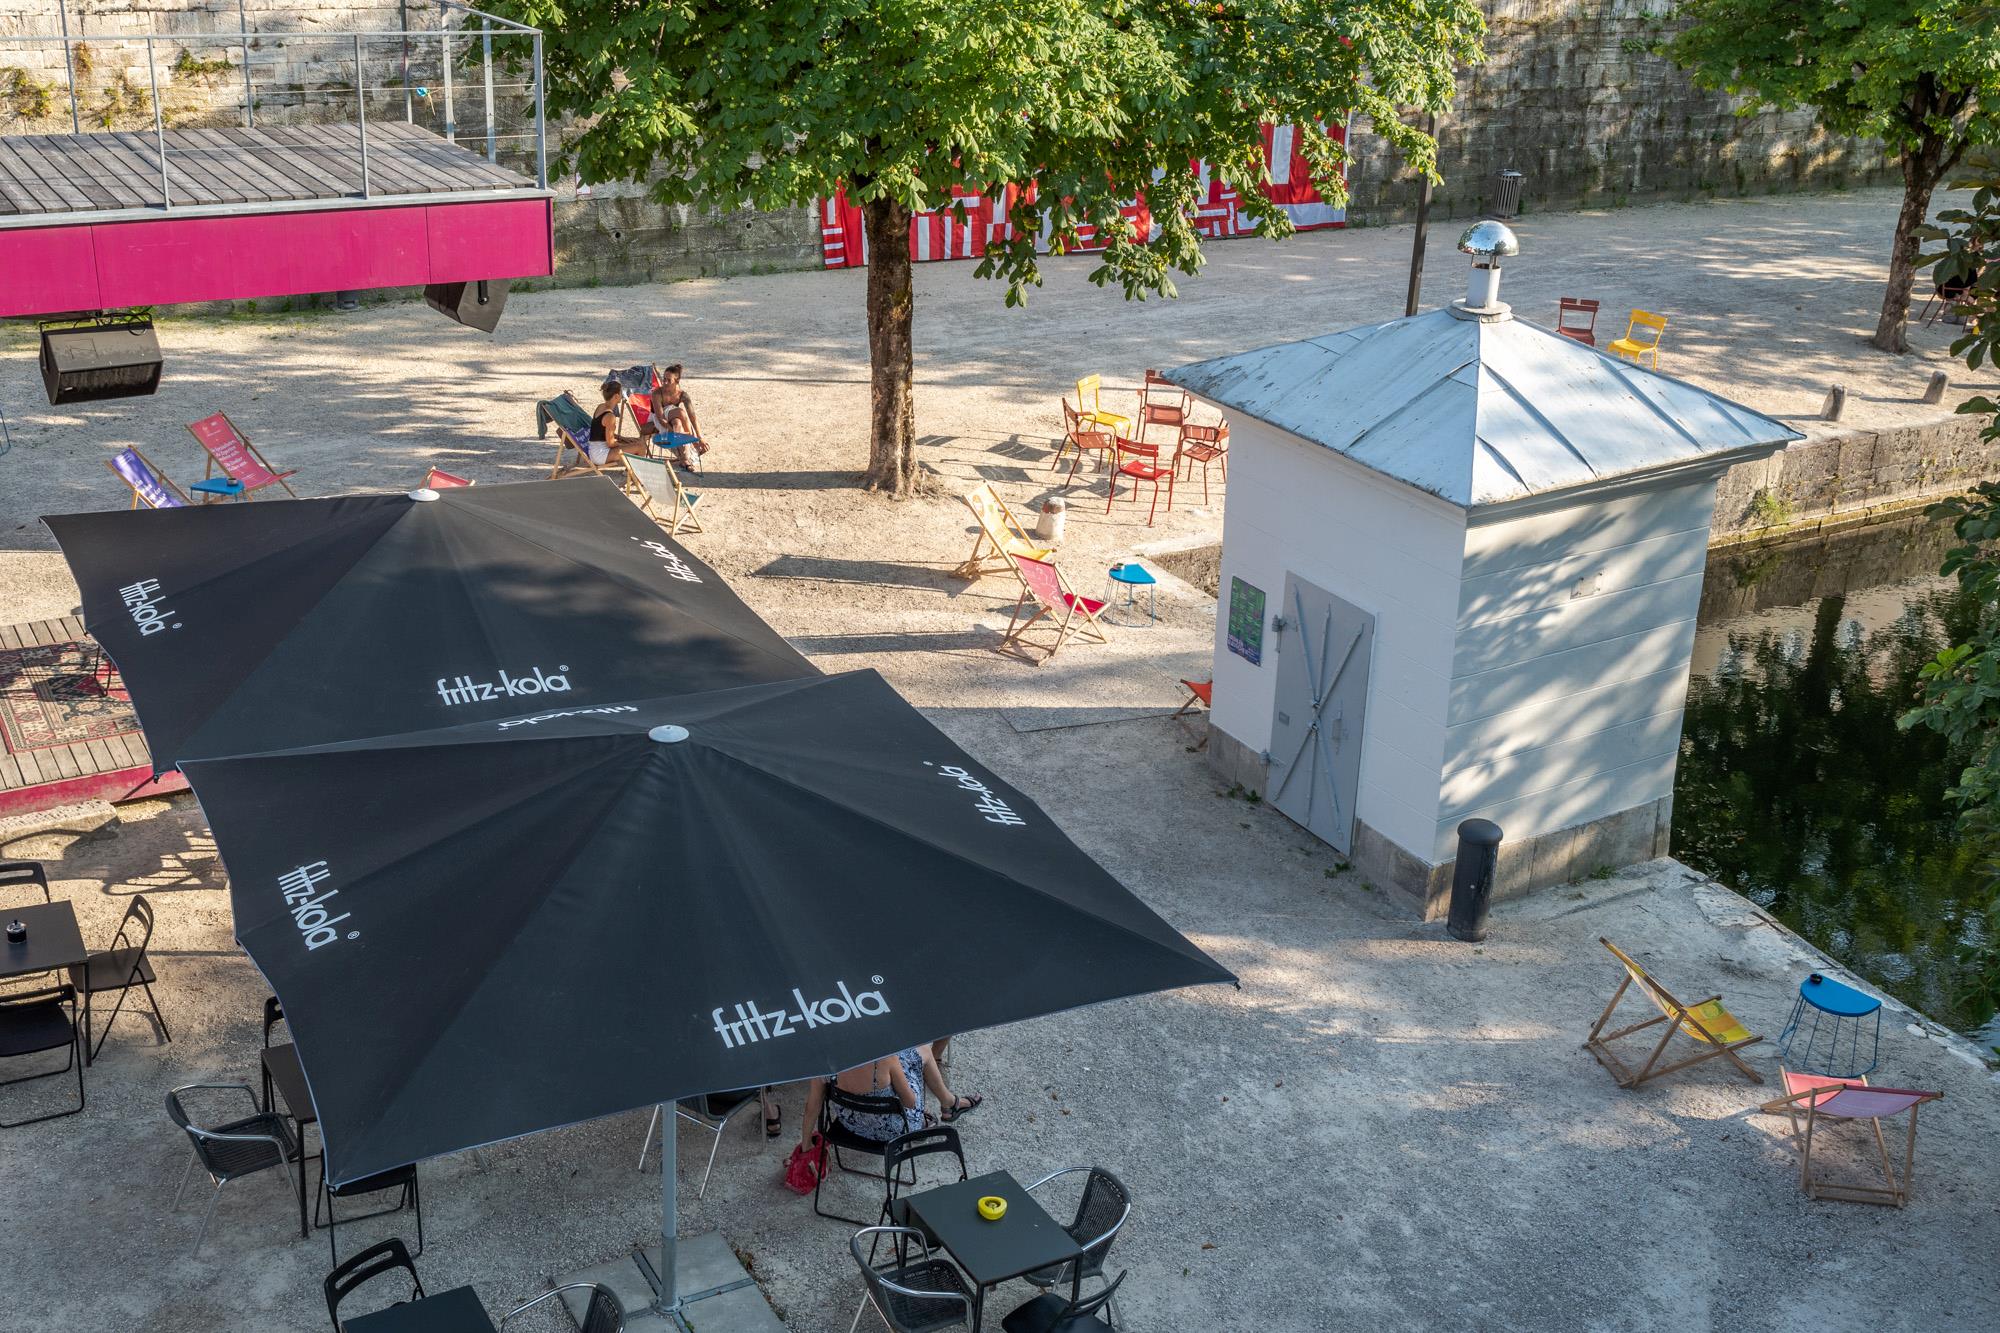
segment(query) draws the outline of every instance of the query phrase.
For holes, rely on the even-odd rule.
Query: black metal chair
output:
[[[338,1186],[327,1184],[322,1162],[321,1187],[314,1200],[313,1224],[318,1227],[320,1206],[323,1199],[326,1209],[330,1252],[337,1265],[337,1231],[339,1225],[387,1215],[410,1207],[415,1213],[417,1240],[415,1255],[420,1257],[424,1250],[423,1220],[417,1166],[413,1164],[393,1169]],[[340,1219],[335,1214],[334,1200],[389,1191],[400,1190],[398,1201],[391,1205]],[[299,1169],[304,1172],[304,1158]]]
[[[1108,1171],[1093,1166],[1066,1168],[1047,1175],[1027,1187],[1029,1194],[1060,1178],[1081,1173],[1086,1177],[1073,1220],[1064,1229],[1084,1251],[1081,1259],[1075,1262],[1080,1268],[1080,1278],[1103,1278],[1105,1258],[1131,1211],[1130,1195],[1120,1181]],[[1050,1288],[1071,1283],[1070,1262],[1026,1274],[1026,1280],[1039,1287]],[[1110,1314],[1116,1315],[1115,1305]]]
[[[122,1008],[129,988],[136,984],[142,986],[163,1040],[171,1043],[171,1037],[150,987],[156,977],[146,954],[155,923],[152,907],[142,894],[134,894],[109,949],[89,952],[84,962],[69,969],[70,979],[83,997],[84,1040],[87,1060],[93,1060]],[[95,1045],[91,1046],[93,994],[117,990],[119,998]],[[136,944],[132,939],[131,927],[136,920],[140,927]]]
[[[368,1247],[334,1268],[324,1280],[323,1287],[328,1310],[336,1333],[345,1333],[338,1307],[349,1294],[376,1278],[399,1269],[407,1273],[410,1284],[409,1301],[421,1300],[426,1294],[407,1249],[399,1238],[390,1238]]]
[[[12,1128],[74,1114],[84,1110],[83,1057],[76,1013],[76,993],[72,986],[64,985],[0,996],[0,1058],[11,1058],[67,1048],[69,1052],[63,1067],[0,1081],[0,1088],[60,1075],[75,1067],[79,1102],[72,1108],[0,1123],[0,1128]]]
[[[891,1140],[876,1140],[857,1133],[847,1127],[837,1118],[836,1111],[842,1108],[859,1115],[904,1115],[905,1109],[895,1093],[873,1094],[854,1094],[843,1090],[828,1079],[816,1129],[828,1146],[831,1161],[842,1173],[851,1171],[840,1154],[842,1149],[879,1158],[884,1157]],[[821,1207],[821,1193],[828,1173],[823,1171],[814,1186],[814,1208],[816,1215],[862,1227],[871,1225],[865,1219],[827,1212]]]
[[[10,907],[36,902],[34,894],[38,893],[41,904],[53,902],[45,870],[41,863],[33,861],[0,861],[0,899],[6,902],[0,909],[0,921],[8,918]],[[46,979],[53,979],[53,971],[12,976],[0,982],[0,989],[26,985],[31,989],[40,989],[39,983]]]
[[[1127,1276],[1123,1271],[1096,1295],[1073,1301],[1066,1297],[1052,1293],[1037,1296],[1008,1314],[1002,1321],[1003,1333],[1091,1333],[1095,1330],[1115,1327],[1111,1319],[1114,1294]]]
[[[714,1141],[697,1193],[697,1198],[705,1198],[705,1189],[711,1175],[723,1134],[731,1120],[747,1106],[759,1103],[759,1089],[742,1090],[683,1099],[676,1104],[676,1115],[712,1133]],[[656,1104],[643,1141],[637,1169],[642,1172],[656,1132],[661,1122],[661,1107]]]
[[[926,1333],[970,1323],[974,1299],[960,1270],[947,1259],[933,1257],[921,1232],[909,1227],[864,1227],[850,1237],[850,1251],[862,1275],[867,1295],[850,1329],[852,1333],[867,1305],[871,1303],[892,1333]],[[894,1259],[880,1267],[871,1260],[877,1246],[884,1239],[894,1239]],[[913,1240],[922,1256],[912,1260],[908,1252]]]
[[[947,1155],[956,1160],[960,1182],[968,1178],[968,1171],[958,1131],[953,1126],[935,1126],[903,1135],[887,1144],[883,1157],[885,1193],[881,1219],[900,1227],[919,1226],[925,1233],[927,1244],[936,1244],[936,1238],[910,1218],[906,1198],[899,1195],[899,1186],[917,1184],[918,1163],[922,1158],[935,1155]],[[908,1179],[904,1180],[904,1166],[908,1166]]]
[[[308,1234],[304,1166],[299,1145],[284,1116],[256,1109],[256,1095],[246,1083],[197,1083],[175,1088],[164,1099],[169,1117],[188,1136],[195,1154],[186,1167],[169,1210],[178,1209],[188,1178],[198,1163],[215,1186],[192,1251],[196,1256],[224,1186],[237,1179],[277,1168],[290,1177],[289,1164],[298,1163],[297,1192],[301,1238]],[[184,1103],[184,1094],[202,1090],[241,1091],[255,1111],[252,1115],[212,1126],[196,1125]]]
[[[561,1285],[526,1302],[503,1315],[499,1323],[499,1328],[504,1328],[508,1322],[521,1313],[565,1291],[587,1289],[592,1293],[586,1307],[585,1315],[579,1326],[579,1333],[618,1333],[622,1330],[625,1312],[614,1294],[605,1286],[588,1282],[574,1282]]]

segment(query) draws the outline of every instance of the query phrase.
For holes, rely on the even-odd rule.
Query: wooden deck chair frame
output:
[[[582,466],[594,475],[611,476],[604,470],[610,463],[599,463],[591,459],[587,447],[589,443],[587,425],[583,438],[579,438],[551,414],[548,421],[557,434],[556,455],[549,479],[556,479],[569,469],[564,462],[567,451],[575,451]],[[588,423],[592,414],[577,401],[571,391],[566,390],[552,398],[537,404],[566,400],[584,416]]]
[[[1212,678],[1206,681],[1182,679],[1178,682],[1188,691],[1188,698],[1173,716],[1177,721],[1198,706],[1205,713],[1212,710],[1212,698],[1213,682]],[[1210,737],[1205,733],[1195,749],[1199,751],[1206,748]]]
[[[273,468],[254,443],[224,412],[219,411],[210,415],[221,418],[244,448],[272,478],[256,486],[246,486],[242,493],[245,498],[272,485],[278,485],[293,499],[299,498],[287,479],[296,473],[296,469],[281,472]],[[202,438],[195,428],[201,422],[187,423],[187,428],[201,446],[207,461],[203,480],[212,479],[219,461],[207,441]],[[224,467],[224,475],[232,480],[241,480],[236,478]]]
[[[1038,546],[988,482],[958,497],[973,514],[980,530],[970,556],[951,572],[957,577],[975,580],[987,572],[1017,571],[1012,564],[1011,555],[1019,554],[1047,562],[1054,550]],[[982,505],[981,500],[991,503],[991,510]]]
[[[130,452],[147,470],[159,482],[186,507],[194,507],[194,503],[186,493],[136,447],[129,447],[125,452]],[[116,469],[113,459],[105,459],[105,467],[132,491],[132,509],[157,507],[150,504],[135,485]]]
[[[1727,1058],[1744,1076],[1761,1085],[1764,1077],[1740,1058],[1736,1052],[1764,1040],[1756,1034],[1729,1043],[1705,1025],[1697,1011],[1721,1003],[1722,996],[1715,995],[1691,1005],[1682,1004],[1642,966],[1603,936],[1598,941],[1619,960],[1626,973],[1583,1045],[1612,1073],[1620,1087],[1630,1088],[1719,1056]],[[1628,990],[1634,983],[1661,1012],[1653,1017],[1606,1034],[1603,1030]],[[1611,1049],[1608,1043],[1663,1023],[1668,1026],[1641,1066],[1633,1070]],[[1698,1053],[1664,1065],[1660,1063],[1674,1034],[1682,1032],[1707,1047]]]
[[[1876,1204],[1901,1208],[1907,1205],[1913,1173],[1919,1114],[1923,1103],[1943,1098],[1944,1093],[1870,1086],[1863,1076],[1829,1081],[1793,1092],[1763,1104],[1761,1110],[1788,1115],[1794,1138],[1800,1148],[1800,1184],[1810,1200],[1828,1199]],[[1814,1175],[1812,1155],[1815,1128],[1821,1124],[1850,1123],[1855,1117],[1819,1110],[1820,1103],[1832,1101],[1839,1093],[1852,1089],[1917,1098],[1905,1108],[1910,1119],[1903,1146],[1900,1175],[1895,1165],[1880,1123],[1883,1116],[1868,1116],[1883,1176],[1883,1184],[1818,1177]],[[1798,1114],[1803,1103],[1804,1117]]]
[[[1038,664],[1046,664],[1072,635],[1086,637],[1098,643],[1109,643],[1099,616],[1103,607],[1099,602],[1093,611],[1091,601],[1076,594],[1055,562],[1014,555],[1009,558],[1023,589],[999,648],[1014,644],[1024,651],[1029,647],[1023,635],[1046,615],[1057,620],[1055,640]],[[1051,605],[1038,594],[1023,568],[1023,562],[1048,567],[1062,596],[1056,605]],[[1036,604],[1036,611],[1024,620],[1021,614],[1031,600]]]
[[[683,530],[702,534],[704,530],[696,511],[700,497],[698,493],[690,493],[683,487],[673,462],[648,455],[635,455],[641,467],[632,466],[635,456],[631,450],[620,453],[629,484],[627,490],[642,496],[640,509],[666,526],[670,535],[679,535]],[[665,476],[674,496],[671,512],[663,518],[655,507],[664,497],[645,481],[644,471],[646,467],[658,468]]]

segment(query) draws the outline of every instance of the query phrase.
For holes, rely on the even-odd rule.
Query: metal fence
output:
[[[204,10],[219,31],[162,33],[84,32],[63,6],[60,34],[0,36],[0,134],[61,133],[149,132],[168,210],[191,202],[174,198],[168,166],[180,152],[168,135],[182,127],[322,125],[353,127],[352,153],[364,199],[378,194],[370,170],[369,127],[391,119],[425,128],[547,188],[548,175],[541,30],[450,0],[435,6],[436,26],[365,29],[274,29],[259,25],[272,11],[254,12],[237,0],[232,10]]]

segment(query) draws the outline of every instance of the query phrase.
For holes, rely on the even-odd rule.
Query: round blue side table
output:
[[[1137,561],[1131,561],[1112,566],[1108,576],[1113,582],[1126,588],[1125,608],[1135,607],[1136,589],[1142,586],[1149,590],[1149,620],[1157,624],[1157,580],[1151,571]]]
[[[245,490],[244,483],[231,478],[211,478],[196,482],[189,485],[189,490],[203,496],[202,503],[241,497]]]
[[[1815,972],[1802,982],[1791,1015],[1779,1039],[1781,1058],[1788,1069],[1833,1077],[1860,1077],[1877,1067],[1882,1000]],[[1859,1039],[1865,1032],[1870,1038],[1870,1055],[1865,1063],[1859,1058]],[[1793,1047],[1802,1037],[1804,1045],[1795,1056]]]

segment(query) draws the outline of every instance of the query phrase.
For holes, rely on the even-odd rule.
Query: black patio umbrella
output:
[[[380,495],[79,514],[47,518],[82,589],[85,626],[121,669],[160,772],[193,755],[239,754],[516,714],[545,704],[570,706],[811,676],[818,672],[740,600],[722,580],[599,477]]]

